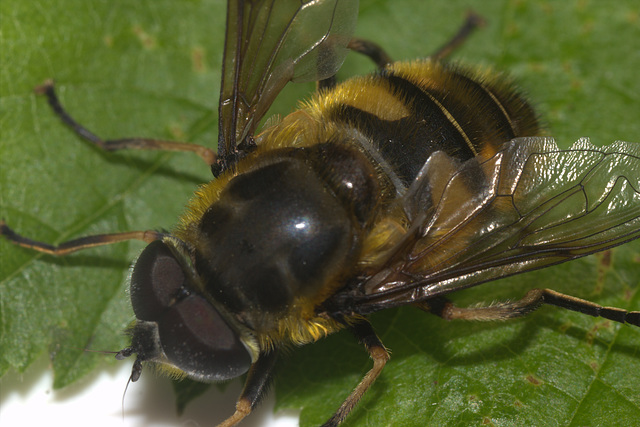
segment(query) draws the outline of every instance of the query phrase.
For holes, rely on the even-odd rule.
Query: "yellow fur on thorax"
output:
[[[309,318],[299,315],[297,309],[293,309],[288,315],[279,321],[274,329],[257,335],[261,348],[266,349],[292,344],[298,346],[314,342],[340,330],[343,326],[334,320],[327,317],[323,317],[315,315]]]

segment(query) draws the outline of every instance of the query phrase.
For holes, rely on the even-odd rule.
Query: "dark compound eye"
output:
[[[131,298],[134,311],[139,321],[135,329],[132,345],[142,360],[157,358],[163,353],[169,363],[194,378],[206,381],[217,381],[236,377],[246,372],[251,364],[251,357],[238,335],[206,298],[190,290],[190,283],[182,265],[166,242],[156,241],[148,245],[143,251],[137,261],[132,274],[131,291]]]
[[[171,302],[178,294],[186,281],[185,274],[180,264],[167,244],[161,241],[154,241],[145,248],[138,259],[133,270],[130,290],[132,304],[136,317],[141,320],[155,321],[161,316],[162,312],[167,309]]]
[[[251,364],[251,358],[248,351],[239,339],[237,333],[231,329],[219,313],[206,299],[193,293],[174,305],[173,304],[158,323],[158,327],[161,345],[164,352],[171,364],[186,372],[191,376],[204,381],[218,381],[234,378],[246,372]]]

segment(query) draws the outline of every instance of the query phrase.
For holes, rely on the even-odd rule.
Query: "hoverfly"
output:
[[[139,361],[146,361],[146,356],[181,365],[193,377],[215,379],[217,374],[203,371],[195,355],[203,352],[190,352],[185,359],[179,354],[181,345],[165,348],[170,339],[144,339],[156,333],[146,316],[144,277],[159,258],[169,261],[161,266],[179,277],[181,271],[196,282],[220,275],[221,264],[233,269],[233,262],[215,249],[196,246],[200,234],[190,234],[206,216],[209,228],[197,230],[230,249],[229,253],[246,256],[241,264],[247,271],[260,271],[259,279],[271,287],[255,300],[244,300],[251,295],[208,283],[178,286],[171,293],[170,301],[160,301],[160,309],[168,311],[194,301],[196,309],[214,307],[209,313],[212,324],[235,322],[219,332],[233,342],[233,350],[245,348],[249,357],[236,352],[222,375],[236,375],[251,363],[255,374],[267,375],[275,353],[271,351],[287,340],[303,343],[345,326],[367,345],[377,363],[376,375],[387,355],[366,321],[360,317],[383,308],[412,304],[449,318],[488,313],[488,317],[503,318],[513,313],[514,305],[480,311],[479,309],[453,310],[441,295],[480,282],[557,262],[623,243],[638,236],[637,146],[622,143],[609,148],[618,154],[604,155],[602,150],[582,142],[569,151],[559,152],[550,141],[536,137],[506,144],[510,137],[501,137],[483,147],[474,142],[456,143],[472,152],[459,157],[456,150],[446,153],[412,151],[412,159],[398,159],[374,138],[378,133],[366,134],[382,111],[366,111],[346,84],[335,90],[338,100],[320,95],[314,102],[334,102],[306,110],[334,114],[329,123],[339,124],[339,129],[313,130],[321,136],[309,145],[299,133],[307,130],[304,113],[287,117],[275,126],[254,136],[259,120],[281,88],[290,78],[310,78],[304,74],[308,67],[314,78],[330,77],[340,65],[339,51],[346,47],[348,22],[336,26],[338,33],[323,30],[315,44],[297,37],[279,38],[304,11],[297,6],[275,11],[268,3],[231,2],[220,108],[221,149],[216,157],[209,150],[199,149],[220,177],[191,206],[192,217],[186,217],[177,239],[152,231],[148,235],[115,236],[114,240],[131,237],[153,241],[137,261],[132,292],[134,309],[139,319],[133,344],[120,354],[138,353],[132,380],[139,374]],[[313,213],[322,218],[340,218],[343,207],[358,226],[360,235],[339,221],[326,225],[327,236],[306,234],[304,239],[314,243],[308,249],[299,241],[287,252],[290,272],[275,271],[270,264],[252,264],[251,253],[279,253],[278,249],[257,251],[251,233],[227,225],[231,211],[244,210],[235,204],[238,198],[270,194],[269,201],[311,191],[264,184],[280,175],[294,174],[282,184],[308,183],[315,174],[330,183],[330,191],[340,203],[322,199],[319,205],[308,204],[299,195],[280,206],[312,207],[297,216],[306,219],[295,223],[294,229],[307,233]],[[394,80],[396,95],[388,97],[389,89],[377,86],[379,83],[365,82],[393,103],[396,116],[383,116],[388,121],[417,118],[417,100],[397,102],[420,93],[406,89],[408,84],[420,86],[409,75],[444,74],[454,79],[471,80],[479,77],[467,72],[429,63],[391,66],[382,71],[381,82]],[[597,209],[583,211],[583,223],[560,216],[549,221],[549,215],[571,213],[560,211],[565,193],[628,197],[628,200],[615,199],[608,207],[610,219]],[[315,2],[306,6],[314,21],[333,22],[319,13],[348,17],[346,12],[355,10],[354,2]],[[276,319],[273,331],[252,337],[259,325],[274,323],[273,315],[293,307],[300,310],[293,317],[307,321],[303,328],[296,330],[289,320]],[[313,287],[290,290],[301,303],[281,294],[277,285],[292,277]],[[283,18],[268,28],[275,28],[275,39],[242,35],[262,33],[254,30],[262,19]],[[489,94],[494,89],[511,97],[516,109],[529,109],[511,88],[497,89],[498,82],[487,81]],[[512,136],[537,135],[538,127],[534,115],[525,111],[525,131]],[[580,174],[585,161],[594,173],[561,182],[559,175],[569,171]],[[334,420],[341,419],[369,384],[364,383]],[[267,221],[250,221],[260,225],[263,236],[271,235],[278,225]],[[69,245],[73,249],[110,242],[103,237]],[[586,310],[586,303],[559,296],[558,303]],[[249,379],[249,392],[261,390],[266,377]],[[169,143],[146,140],[147,147],[186,149]],[[283,50],[264,56],[264,44],[273,41]],[[18,242],[46,252],[49,247],[12,236]],[[549,173],[547,184],[565,185],[562,190],[543,186],[537,179]],[[425,136],[407,137],[408,149],[416,149],[415,140],[425,140]],[[607,176],[604,171],[614,164],[622,170]],[[594,239],[589,244],[575,243],[575,236]],[[548,244],[554,237],[565,246],[560,249]],[[254,280],[220,279],[222,282],[246,283]],[[235,278],[246,274],[245,270],[225,273]],[[317,47],[318,57],[307,55],[310,46]],[[330,254],[329,259],[314,259],[313,254]],[[596,180],[608,193],[596,193]],[[535,240],[548,225],[546,239]],[[155,353],[159,349],[146,347],[162,344],[163,355]],[[285,48],[303,48],[298,56]],[[499,201],[511,200],[511,212]],[[637,314],[631,312],[627,321],[634,324]],[[505,164],[516,173],[512,176],[501,166]],[[610,227],[627,227],[626,231],[611,231]],[[492,195],[491,189],[512,189]],[[520,202],[530,202],[530,209],[522,209]],[[334,178],[353,177],[353,181],[343,182]],[[405,128],[397,124],[392,137]],[[233,236],[217,233],[237,229]],[[248,47],[245,54],[233,42]],[[609,318],[623,312],[610,309]],[[344,239],[351,234],[352,245],[346,245]],[[585,192],[577,191],[584,178]],[[449,116],[443,121],[457,127]],[[599,220],[604,229],[592,228]],[[353,175],[364,164],[364,173]],[[443,98],[433,95],[437,106]],[[124,142],[135,147],[140,141]],[[363,148],[350,153],[350,146]],[[534,182],[537,196],[530,193]],[[366,173],[373,164],[375,173]],[[513,243],[521,239],[525,247]],[[534,308],[523,303],[520,308]]]

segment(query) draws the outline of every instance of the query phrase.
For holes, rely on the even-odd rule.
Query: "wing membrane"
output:
[[[219,111],[219,157],[223,159],[235,153],[236,148],[244,139],[253,134],[258,123],[282,88],[290,81],[309,81],[322,79],[333,75],[341,65],[347,53],[347,45],[355,28],[358,8],[358,0],[228,0],[226,32]]]
[[[404,209],[412,224],[398,247],[411,248],[408,252],[399,250],[391,257],[384,271],[344,292],[339,298],[347,298],[364,313],[391,306],[421,301],[434,296],[502,277],[562,262],[609,248],[640,237],[640,144],[620,142],[601,148],[591,145],[587,139],[581,139],[568,150],[559,150],[552,139],[534,137],[514,139],[492,158],[482,163],[475,158],[460,165],[440,151],[432,156],[404,199]]]

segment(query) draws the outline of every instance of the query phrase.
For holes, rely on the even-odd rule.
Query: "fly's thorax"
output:
[[[375,207],[377,185],[373,174],[367,170],[370,166],[359,152],[339,143],[325,143],[310,147],[281,149],[261,155],[259,161],[245,168],[243,173],[232,178],[221,192],[219,199],[206,210],[198,222],[193,242],[195,266],[207,292],[249,328],[262,332],[277,329],[280,321],[304,305],[311,316],[315,305],[341,285],[345,272],[349,271],[357,259],[363,231]]]

